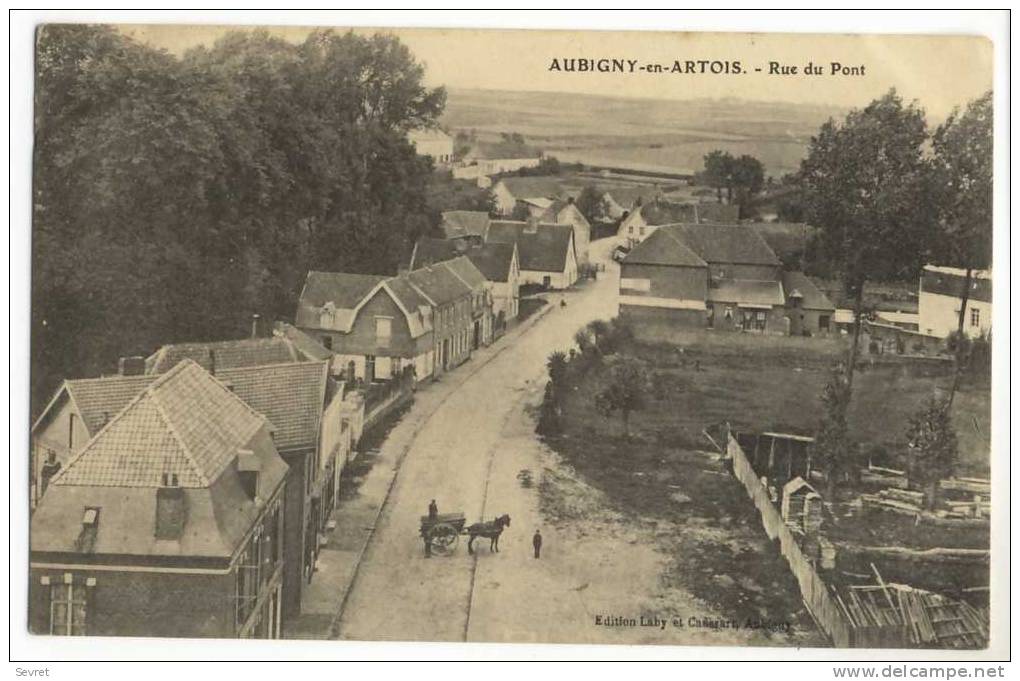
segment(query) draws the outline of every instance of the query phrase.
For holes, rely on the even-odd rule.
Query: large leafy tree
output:
[[[434,124],[445,102],[445,91],[423,86],[423,68],[396,37],[316,32],[298,46],[258,31],[232,33],[181,58],[137,43],[110,28],[80,25],[42,27],[37,42],[36,122],[33,246],[33,396],[36,406],[62,376],[94,375],[110,369],[118,355],[149,351],[162,342],[238,337],[255,311],[268,318],[291,315],[302,278],[309,269],[393,273],[408,244],[434,227],[439,216],[426,205],[431,162],[416,155],[405,134],[409,128]]]
[[[859,337],[864,288],[868,280],[913,277],[918,271],[930,236],[931,216],[930,185],[923,151],[927,136],[924,112],[913,103],[905,104],[894,89],[864,108],[851,111],[840,124],[830,119],[812,139],[799,172],[807,220],[821,229],[822,248],[837,268],[846,292],[855,300],[853,338],[847,372],[848,385],[852,387]]]
[[[631,413],[644,407],[647,396],[651,389],[651,376],[647,364],[642,360],[632,357],[614,356],[608,361],[602,388],[595,396],[595,408],[606,417],[618,412],[621,416],[624,437],[628,439],[630,434],[629,425]]]
[[[964,269],[965,273],[958,319],[956,346],[957,369],[946,407],[951,405],[958,387],[968,345],[963,339],[966,314],[974,270],[991,267],[992,258],[993,134],[993,110],[992,95],[990,91],[967,105],[963,112],[954,111],[932,136],[932,176],[937,214],[938,234],[931,244],[931,257],[939,263]]]

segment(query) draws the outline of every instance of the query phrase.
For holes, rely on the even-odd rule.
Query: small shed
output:
[[[757,435],[745,435],[743,440],[738,439],[745,451],[749,453],[752,465],[757,474],[767,476],[773,485],[781,487],[794,478],[800,477],[806,480],[810,479],[812,453],[814,438],[795,434],[772,432],[764,432]]]
[[[784,521],[789,525],[801,530],[807,535],[816,535],[822,524],[822,498],[813,487],[802,478],[798,476],[786,483],[783,487],[781,503],[781,514]]]

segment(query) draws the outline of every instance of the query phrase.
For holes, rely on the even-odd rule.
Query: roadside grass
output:
[[[521,323],[535,314],[549,303],[544,298],[536,297],[522,297],[519,302],[518,317],[516,322]]]
[[[620,417],[606,418],[594,409],[594,398],[602,383],[602,363],[582,358],[568,374],[570,383],[563,406],[560,434],[546,436],[546,441],[620,512],[641,521],[658,518],[680,529],[664,540],[673,560],[662,580],[680,582],[697,596],[727,612],[757,612],[762,616],[799,617],[798,589],[782,557],[761,531],[760,521],[743,488],[725,469],[701,430],[728,421],[734,429],[813,434],[821,417],[819,398],[832,363],[846,351],[846,339],[754,337],[748,335],[694,332],[680,345],[629,342],[621,352],[645,359],[653,368],[652,390],[643,409],[630,414],[630,438],[623,437]],[[907,420],[933,391],[947,389],[952,379],[952,366],[888,359],[862,367],[856,378],[850,417],[851,434],[878,465],[901,466]],[[954,400],[954,421],[958,429],[962,458],[957,474],[987,476],[989,469],[990,392],[987,383],[968,381]],[[854,523],[856,536],[839,537],[860,544],[884,545],[883,532],[904,546],[987,546],[987,535],[957,540],[935,531],[928,538],[896,518],[878,523]],[[955,583],[977,583],[974,571],[963,567],[945,579]],[[905,581],[910,574],[895,574]]]

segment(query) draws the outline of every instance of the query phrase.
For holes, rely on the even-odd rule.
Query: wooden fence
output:
[[[783,520],[778,510],[771,500],[767,490],[760,481],[742,449],[732,434],[727,434],[727,453],[731,460],[735,477],[742,483],[759,512],[765,530],[770,539],[779,539],[781,552],[798,582],[804,602],[814,618],[836,647],[854,647],[855,643],[852,628],[843,616],[831,595],[825,582],[818,576],[813,566],[804,555],[794,536]]]

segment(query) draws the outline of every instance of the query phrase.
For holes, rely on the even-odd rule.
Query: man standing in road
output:
[[[542,543],[542,537],[539,530],[536,531],[533,537],[534,557],[536,559],[540,558],[540,554]]]
[[[436,520],[438,515],[438,507],[436,503],[435,499],[432,499],[428,507],[428,517],[430,521]]]

